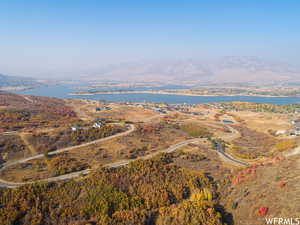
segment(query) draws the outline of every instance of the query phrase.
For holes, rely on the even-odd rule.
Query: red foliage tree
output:
[[[262,217],[267,215],[269,210],[268,207],[260,207],[258,212],[261,217],[262,215]]]

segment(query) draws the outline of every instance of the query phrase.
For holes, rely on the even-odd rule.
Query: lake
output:
[[[270,104],[285,105],[289,104],[300,103],[300,97],[268,97],[246,96],[191,96],[177,95],[155,94],[135,94],[137,93],[129,94],[102,94],[94,95],[80,96],[68,95],[69,93],[74,92],[73,85],[60,85],[56,86],[52,86],[33,89],[22,91],[15,91],[14,93],[31,95],[42,96],[54,97],[61,98],[78,98],[85,99],[104,100],[112,102],[156,102],[174,104],[186,103],[197,104],[206,103],[239,101],[243,102],[266,103]],[[171,89],[173,88],[169,86],[164,89]],[[178,89],[175,85],[173,89]],[[143,89],[144,90],[148,90],[151,88]],[[160,88],[161,91],[164,88]]]

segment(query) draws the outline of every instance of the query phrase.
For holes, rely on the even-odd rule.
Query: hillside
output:
[[[68,120],[66,119],[76,118],[75,112],[69,107],[65,104],[64,100],[46,97],[31,96],[12,94],[6,92],[0,91],[0,120],[1,124],[0,129],[3,130],[16,130],[22,128],[30,128],[44,125],[49,124],[53,121]]]
[[[295,129],[297,123],[293,109],[298,110],[296,106],[276,106],[265,104],[243,103],[223,103],[211,105],[172,105],[149,103],[113,103],[90,100],[60,99],[12,94],[0,92],[0,213],[1,224],[48,225],[167,225],[171,224],[186,225],[256,225],[265,224],[265,220],[274,217],[297,218],[299,210],[299,155],[300,137],[287,132],[276,136],[274,131]],[[152,107],[168,108],[168,113],[158,113]],[[100,127],[94,127],[96,121],[104,121]]]
[[[1,224],[27,224],[36,225],[40,224],[47,225],[53,224],[58,225],[62,224],[77,225],[138,225],[149,224],[166,225],[170,224],[191,225],[221,225],[221,214],[217,210],[216,194],[213,183],[203,174],[189,172],[169,164],[164,156],[154,160],[138,161],[129,165],[129,167],[117,169],[102,169],[95,172],[89,177],[74,181],[55,183],[30,185],[24,186],[16,190],[5,190],[0,193],[0,204],[1,208],[0,217]]]
[[[231,175],[229,184],[221,191],[221,198],[226,210],[231,213],[236,224],[244,224],[255,225],[266,224],[266,218],[293,218],[293,223],[285,223],[288,224],[297,224],[296,218],[298,218],[300,209],[299,204],[299,187],[300,181],[299,177],[300,163],[300,159],[298,155],[290,158],[278,157],[275,158],[266,162],[253,165],[249,168],[243,169],[236,171]]]
[[[8,90],[21,89],[37,87],[41,86],[42,84],[32,78],[28,78],[16,76],[9,76],[1,74],[0,75],[0,90]]]

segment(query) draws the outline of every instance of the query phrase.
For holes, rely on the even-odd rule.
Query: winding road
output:
[[[149,159],[161,153],[170,153],[184,146],[189,144],[198,142],[204,139],[202,138],[195,138],[180,142],[171,146],[166,149],[140,157],[131,160],[127,160],[115,162],[104,165],[104,167],[111,168],[115,168],[127,165],[131,162],[142,159]],[[75,146],[68,147],[51,152],[47,153],[50,155],[53,155],[64,152],[74,150],[79,148],[88,146],[94,144],[96,144],[119,137],[124,136],[129,134],[135,130],[135,126],[132,124],[130,124],[127,131],[103,138],[90,142]],[[219,142],[217,142],[217,151],[219,155],[223,160],[228,162],[234,165],[241,166],[248,166],[248,164],[239,160],[234,158],[227,153],[225,151],[222,144]],[[90,171],[90,169],[80,171],[71,173],[55,177],[47,178],[38,182],[50,182],[69,179],[77,177],[88,174]],[[15,165],[17,164],[26,162],[34,159],[38,159],[44,157],[44,154],[40,154],[34,156],[19,160],[2,164],[0,170],[2,170],[9,166]],[[0,179],[0,187],[15,188],[25,184],[32,183],[30,182],[22,183],[18,183],[6,181]],[[220,137],[226,140],[234,138],[239,135],[239,132],[232,128],[233,127],[227,126],[232,132],[222,137]]]
[[[240,160],[236,159],[227,153],[225,151],[222,144],[223,143],[217,142],[217,149],[216,149],[219,155],[223,160],[224,161],[225,161],[235,166],[249,166],[249,164]]]
[[[171,146],[166,149],[134,159],[115,162],[104,165],[104,167],[111,168],[116,168],[127,165],[131,162],[142,159],[149,159],[161,153],[170,153],[186,145],[200,141],[203,138],[194,138],[196,139],[191,139],[180,142]],[[90,169],[80,171],[71,173],[55,177],[48,178],[40,181],[45,181],[49,182],[69,179],[77,177],[88,174],[90,171]],[[2,168],[0,170],[1,170],[9,166],[14,165],[19,163],[23,163],[31,160],[44,157],[43,153],[42,155],[39,155],[20,160],[16,161],[10,163],[2,164]],[[0,187],[15,188],[22,185],[26,184],[31,182],[23,183],[18,183],[5,181],[0,179]],[[126,132],[121,133],[117,136],[118,135],[111,136],[108,138],[99,139],[96,143],[102,142],[107,140],[121,136],[125,135],[131,133],[134,129],[134,126],[131,126],[132,129],[127,131],[126,134],[124,133]],[[55,151],[56,152],[51,152],[52,154],[51,155],[59,153],[66,151],[70,151],[69,147],[68,150],[64,149]],[[86,145],[95,144],[95,140],[94,142],[90,142],[85,144],[86,147]],[[77,146],[73,146],[77,148],[79,147]]]
[[[135,125],[131,124],[127,126],[129,129],[121,133],[118,133],[114,135],[93,141],[78,145],[74,146],[72,146],[56,150],[56,151],[49,152],[48,155],[53,155],[58,154],[64,152],[71,151],[80,148],[95,144],[98,144],[118,137],[125,136],[131,133],[135,130]],[[2,170],[6,168],[7,167],[21,163],[23,163],[27,162],[31,160],[42,158],[44,157],[44,154],[37,154],[39,155],[32,156],[27,158],[14,161],[1,164],[0,166],[0,170]],[[0,187],[4,187],[13,188],[27,183],[17,183],[5,181],[1,179],[0,180]],[[63,178],[69,176],[64,175],[47,179],[46,180],[50,181],[54,178],[54,180],[62,180],[61,178],[67,179],[69,178]],[[83,172],[85,171],[81,171],[79,172]],[[72,178],[73,177],[68,177],[70,178]]]
[[[217,142],[216,150],[221,159],[226,162],[235,166],[249,166],[249,164],[248,163],[235,158],[229,154],[225,152],[225,150],[221,142]],[[223,140],[232,140],[238,138],[240,135],[240,133],[235,129],[230,126],[226,126],[230,131],[230,133],[222,137]]]

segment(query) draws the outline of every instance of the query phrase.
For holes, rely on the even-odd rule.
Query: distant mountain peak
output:
[[[113,65],[103,68],[92,78],[86,76],[86,80],[99,80],[108,79],[118,81],[151,81],[177,83],[188,82],[227,82],[231,83],[238,82],[268,82],[300,80],[300,69],[297,68],[284,63],[277,62],[270,60],[266,60],[252,56],[227,56],[212,60],[193,60],[195,59],[182,60],[151,62],[125,63],[117,65]]]

